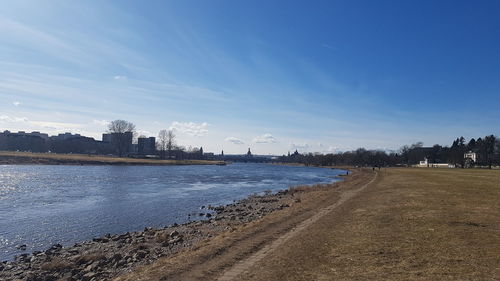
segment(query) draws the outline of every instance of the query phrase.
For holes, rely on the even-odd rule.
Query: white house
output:
[[[464,154],[464,159],[469,159],[473,161],[474,163],[477,162],[477,153],[470,151],[465,153]]]

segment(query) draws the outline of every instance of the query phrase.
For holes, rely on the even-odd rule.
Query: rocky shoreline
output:
[[[55,280],[108,280],[135,269],[139,266],[149,264],[160,258],[171,256],[180,251],[194,246],[199,242],[226,231],[231,231],[236,227],[258,219],[274,211],[283,209],[301,202],[295,197],[295,193],[304,192],[311,188],[301,188],[297,187],[271,194],[270,192],[262,195],[252,195],[247,198],[225,206],[201,206],[199,215],[204,217],[204,220],[194,221],[179,225],[175,224],[164,228],[146,228],[142,231],[115,235],[108,234],[99,238],[66,247],[57,244],[44,251],[37,251],[30,254],[21,254],[12,261],[6,261],[0,262],[0,280],[26,280],[30,281]]]

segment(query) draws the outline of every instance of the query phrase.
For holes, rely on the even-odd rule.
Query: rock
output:
[[[173,238],[168,241],[169,244],[174,244],[180,242],[182,242],[183,239],[182,236],[177,236]]]
[[[29,255],[25,253],[23,254],[22,254],[16,257],[16,261],[21,262],[25,262],[29,261],[28,256]]]
[[[95,242],[105,243],[109,242],[109,239],[107,238],[93,238],[92,241]]]
[[[122,259],[122,255],[118,253],[115,253],[111,258],[112,261],[118,261]]]
[[[168,240],[169,235],[167,235],[166,231],[159,231],[161,232],[157,232],[154,236],[156,242],[161,243],[162,243]]]
[[[93,272],[88,272],[84,274],[82,280],[87,281],[89,281],[98,276],[98,274]]]
[[[25,251],[27,249],[27,245],[25,244],[21,244],[23,245],[17,245],[16,248],[20,250]]]
[[[87,272],[92,272],[96,270],[94,269],[97,269],[99,265],[99,263],[98,262],[94,262],[92,263],[86,267],[85,267],[84,271]]]
[[[206,213],[206,217],[208,218],[212,217],[212,214],[208,213]]]
[[[179,235],[179,232],[175,230],[170,233],[170,237],[174,237]]]
[[[147,251],[141,250],[137,252],[136,252],[133,257],[136,261],[137,260],[144,258],[148,253]]]

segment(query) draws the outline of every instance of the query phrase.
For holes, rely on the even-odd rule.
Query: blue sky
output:
[[[500,133],[499,121],[500,85],[500,3],[495,1],[192,1],[28,1],[6,1],[0,9],[0,130],[37,130],[53,134],[68,131],[100,138],[110,120],[123,119],[135,122],[140,135],[156,136],[160,129],[175,129],[180,145],[202,147],[205,151],[243,153],[250,147],[257,154],[282,154],[290,150],[328,152],[366,147],[372,149],[396,149],[405,144],[422,141],[427,145],[440,144],[447,145],[459,135],[468,138]]]

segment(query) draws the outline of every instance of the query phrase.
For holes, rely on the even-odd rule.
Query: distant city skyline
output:
[[[123,119],[137,124],[137,134],[156,137],[161,129],[174,129],[179,145],[201,147],[210,152],[245,153],[250,146],[253,154],[285,154],[290,151],[331,153],[364,147],[368,149],[396,150],[404,145],[422,141],[427,147],[434,144],[451,145],[450,141],[459,136],[469,139],[492,134],[499,135],[500,78],[500,3],[492,1],[249,1],[70,1],[20,0],[0,5],[0,131],[38,131],[52,135],[67,132],[76,133],[100,139],[109,121]]]

